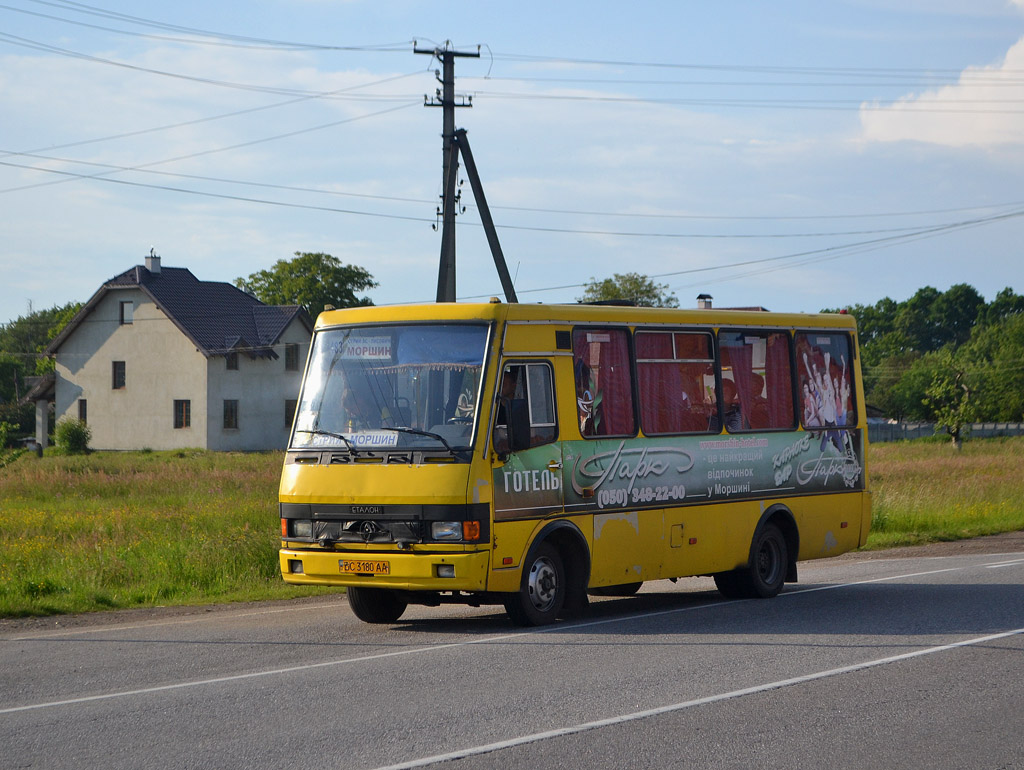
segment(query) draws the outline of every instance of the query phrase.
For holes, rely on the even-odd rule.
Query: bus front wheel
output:
[[[364,622],[379,624],[395,622],[402,615],[407,607],[407,603],[398,597],[394,592],[384,589],[350,587],[346,588],[348,601],[355,615]]]
[[[755,536],[751,547],[749,563],[747,567],[714,575],[716,586],[725,597],[730,599],[749,598],[772,598],[780,592],[785,581],[788,559],[788,554],[785,538],[779,528],[773,524],[766,524]]]
[[[519,591],[508,595],[505,601],[506,611],[514,623],[523,626],[545,625],[554,622],[562,608],[566,595],[566,577],[563,563],[560,554],[554,546],[543,541],[532,549],[525,563]]]

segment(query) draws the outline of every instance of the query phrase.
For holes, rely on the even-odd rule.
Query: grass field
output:
[[[281,453],[235,454],[184,451],[176,452],[102,453],[73,457],[23,455],[0,467],[0,617],[50,614],[155,605],[191,604],[304,596],[338,589],[299,588],[282,583],[278,570],[279,529],[276,502]],[[906,442],[873,446],[869,458],[875,517],[869,549],[946,540],[1024,529],[1024,438],[975,440],[956,453],[948,443]]]

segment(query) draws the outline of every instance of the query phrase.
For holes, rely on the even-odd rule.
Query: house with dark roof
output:
[[[46,350],[56,360],[54,388],[55,416],[84,419],[92,430],[92,449],[165,449],[195,447],[219,451],[285,448],[312,333],[312,320],[300,306],[269,306],[227,283],[200,281],[186,268],[161,267],[160,257],[152,254],[141,264],[105,282]]]

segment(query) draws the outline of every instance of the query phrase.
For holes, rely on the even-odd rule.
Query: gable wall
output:
[[[78,399],[85,398],[87,402],[87,421],[92,432],[91,447],[95,449],[168,449],[188,447],[206,448],[207,424],[206,381],[206,359],[187,338],[141,290],[110,290],[60,347],[56,357],[56,417],[78,417]],[[191,428],[177,429],[173,427],[173,403],[176,398],[191,401]],[[125,361],[125,388],[113,390],[112,361]],[[133,301],[133,323],[124,325],[119,324],[119,301]]]

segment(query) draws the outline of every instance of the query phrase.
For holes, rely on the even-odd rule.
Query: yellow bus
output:
[[[502,604],[515,624],[538,625],[585,610],[589,595],[631,595],[646,581],[710,575],[725,597],[771,597],[797,578],[797,561],[837,555],[865,544],[871,522],[866,463],[867,434],[855,321],[847,315],[503,303],[368,307],[325,312],[318,318],[280,483],[281,569],[284,580],[297,584],[344,586],[356,616],[370,623],[394,623],[410,604]]]

